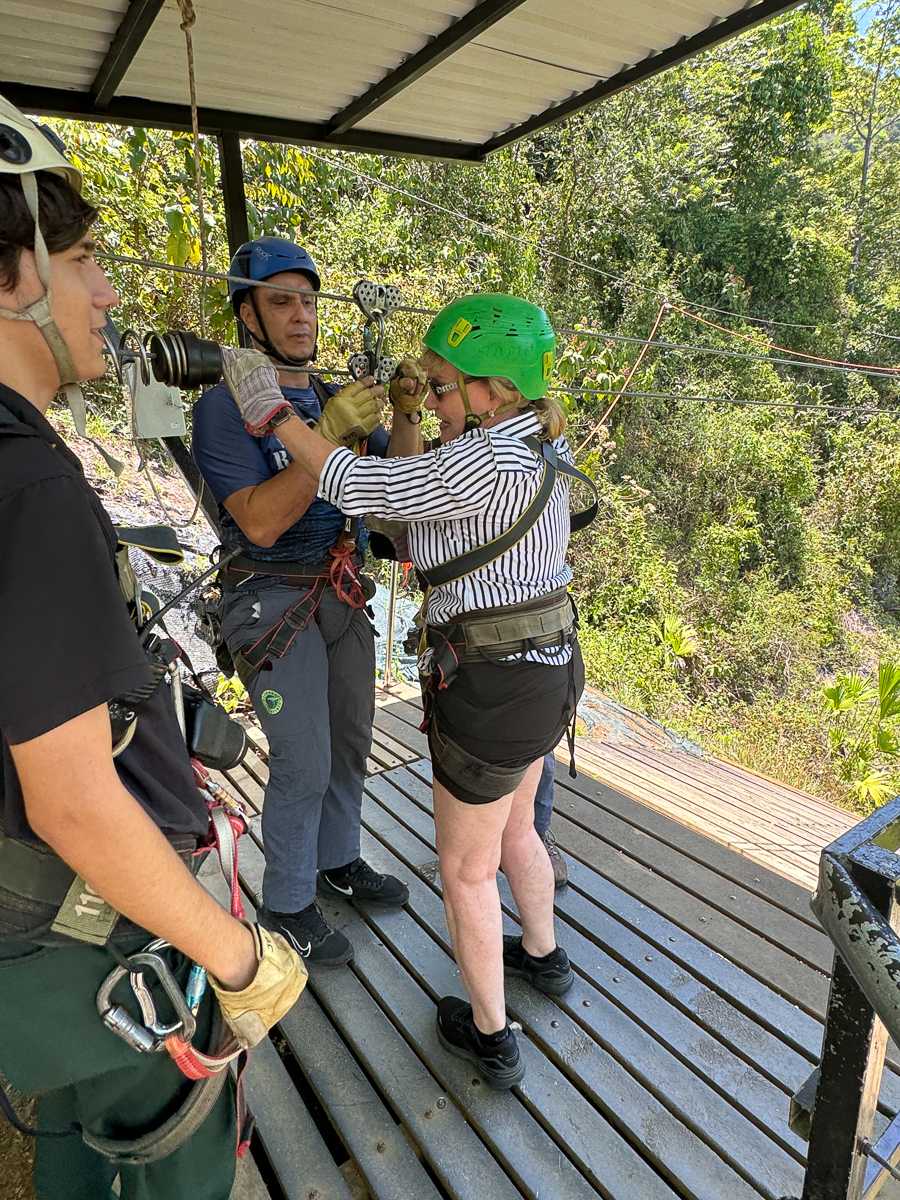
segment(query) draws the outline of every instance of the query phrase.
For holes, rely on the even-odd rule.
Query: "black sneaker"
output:
[[[274,912],[261,905],[257,911],[257,917],[261,925],[272,931],[280,933],[305,961],[320,967],[336,967],[344,965],[353,958],[353,947],[345,935],[331,927],[324,919],[317,905],[313,903],[300,912],[289,914]]]
[[[452,1054],[475,1064],[490,1087],[500,1090],[507,1089],[521,1082],[525,1072],[515,1035],[507,1024],[502,1036],[481,1034],[475,1025],[471,1005],[457,997],[447,996],[439,1000],[437,1014],[437,1033],[441,1045]]]
[[[575,978],[566,952],[558,946],[550,955],[535,960],[523,948],[521,936],[504,935],[503,959],[505,975],[524,978],[543,993],[551,995],[564,995],[572,986]]]
[[[317,895],[331,899],[343,899],[394,907],[400,907],[407,903],[409,896],[408,888],[396,877],[377,873],[361,857],[344,867],[317,873]]]

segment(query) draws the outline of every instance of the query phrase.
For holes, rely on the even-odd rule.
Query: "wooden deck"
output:
[[[728,847],[810,890],[815,888],[820,850],[852,827],[859,818],[827,802],[741,766],[714,757],[650,719],[628,711],[603,694],[587,688],[578,711],[588,717],[588,727],[575,745],[579,769],[627,796]],[[403,698],[414,699],[411,688]]]
[[[507,989],[511,1018],[519,1022],[528,1076],[512,1093],[492,1093],[467,1066],[438,1047],[434,1026],[436,998],[461,991],[444,920],[433,838],[430,774],[416,706],[403,698],[381,694],[363,811],[363,854],[376,868],[400,875],[410,886],[410,903],[403,911],[380,913],[329,902],[325,914],[349,935],[357,952],[351,969],[313,972],[309,986],[274,1038],[253,1054],[248,1095],[260,1126],[256,1154],[270,1194],[296,1200],[515,1200],[758,1200],[800,1195],[806,1146],[787,1129],[789,1099],[818,1060],[832,951],[809,910],[806,889],[605,783],[558,773],[554,829],[570,864],[570,886],[557,897],[558,937],[576,966],[576,987],[557,1003],[514,980]],[[263,738],[256,736],[257,749],[230,781],[259,812],[266,778]],[[242,846],[242,882],[251,901],[258,897],[264,862],[257,816]],[[900,1079],[887,1070],[875,1136],[900,1109]],[[513,901],[500,877],[507,929],[516,929]]]

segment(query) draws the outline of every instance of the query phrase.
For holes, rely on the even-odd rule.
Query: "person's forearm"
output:
[[[286,468],[262,483],[239,491],[226,498],[224,505],[249,540],[259,546],[268,547],[274,544],[278,537],[303,517],[316,496],[316,483],[298,463],[292,462]]]
[[[317,493],[319,477],[327,460],[338,448],[312,430],[299,417],[293,416],[277,426],[277,436],[291,455],[296,466],[303,471],[313,487],[313,494]]]
[[[408,415],[398,408],[394,408],[393,412],[390,438],[387,451],[387,457],[408,457],[424,453],[424,448],[420,422],[413,423],[408,419]]]
[[[103,705],[32,741],[11,748],[23,792],[29,825],[109,904],[137,924],[162,937],[212,972],[228,988],[242,988],[254,977],[257,963],[252,934],[232,918],[193,877],[154,823],[122,785],[111,760],[108,713]]]

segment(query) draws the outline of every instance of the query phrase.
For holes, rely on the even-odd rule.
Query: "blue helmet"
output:
[[[317,292],[321,287],[321,281],[314,262],[305,249],[287,240],[270,236],[265,236],[241,246],[232,258],[229,274],[244,279],[264,281],[277,274],[287,271],[299,271],[308,277]],[[239,316],[240,306],[250,289],[249,285],[230,279],[228,283],[228,293],[236,316]]]

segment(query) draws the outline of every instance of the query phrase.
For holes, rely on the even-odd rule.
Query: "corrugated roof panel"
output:
[[[361,122],[360,128],[370,129],[381,128],[407,133],[417,124],[432,136],[448,136],[453,140],[484,140],[509,125],[525,119],[551,102],[584,90],[596,83],[596,77],[539,63],[529,63],[524,71],[521,62],[501,53],[474,43],[460,51]],[[461,132],[456,135],[447,132],[449,122],[458,121]],[[438,124],[444,132],[437,133]]]
[[[638,0],[624,8],[620,0],[596,0],[592,3],[552,0],[530,0],[361,122],[360,128],[406,134],[418,132],[437,137],[481,141],[587,89],[624,68],[656,54],[675,40],[674,30],[689,29],[691,36],[716,20],[706,3],[681,2],[672,6],[679,19],[666,14],[666,6]]]
[[[326,120],[393,69],[398,61],[414,53],[469,7],[465,0],[454,3],[384,5],[368,0],[346,0],[340,5],[295,3],[286,7],[282,0],[259,0],[251,6],[239,0],[222,0],[215,4],[194,4],[198,20],[192,31],[199,102],[203,105],[303,120]],[[187,70],[178,7],[166,3],[117,93],[187,103]]]
[[[106,0],[96,3],[67,0],[42,0],[39,4],[0,0],[0,78],[29,83],[87,89],[93,80],[128,4],[128,0]]]
[[[200,107],[248,114],[238,128],[264,135],[265,123],[254,125],[255,116],[303,123],[298,135],[324,140],[329,121],[423,51],[422,74],[358,122],[359,144],[441,155],[449,151],[427,139],[463,143],[459,157],[468,157],[493,138],[566,101],[565,111],[576,111],[584,92],[629,68],[631,82],[652,72],[656,55],[666,51],[666,64],[676,59],[682,41],[697,38],[682,51],[687,56],[712,42],[718,23],[732,16],[729,33],[754,23],[754,13],[774,14],[793,0],[766,0],[765,7],[746,7],[741,0],[527,0],[435,66],[428,62],[429,44],[463,17],[477,12],[477,0],[216,0],[196,0],[193,36]],[[68,101],[65,89],[88,93],[128,5],[128,0],[0,0],[0,78],[19,85],[38,111],[94,115],[90,100]],[[116,89],[117,97],[137,98],[119,105],[119,120],[157,119],[142,101],[179,105],[182,111],[157,116],[185,128],[188,93],[185,47],[176,0],[167,0]],[[290,136],[290,130],[269,128],[273,136]],[[40,87],[49,88],[41,109]],[[343,141],[354,145],[352,128]]]

